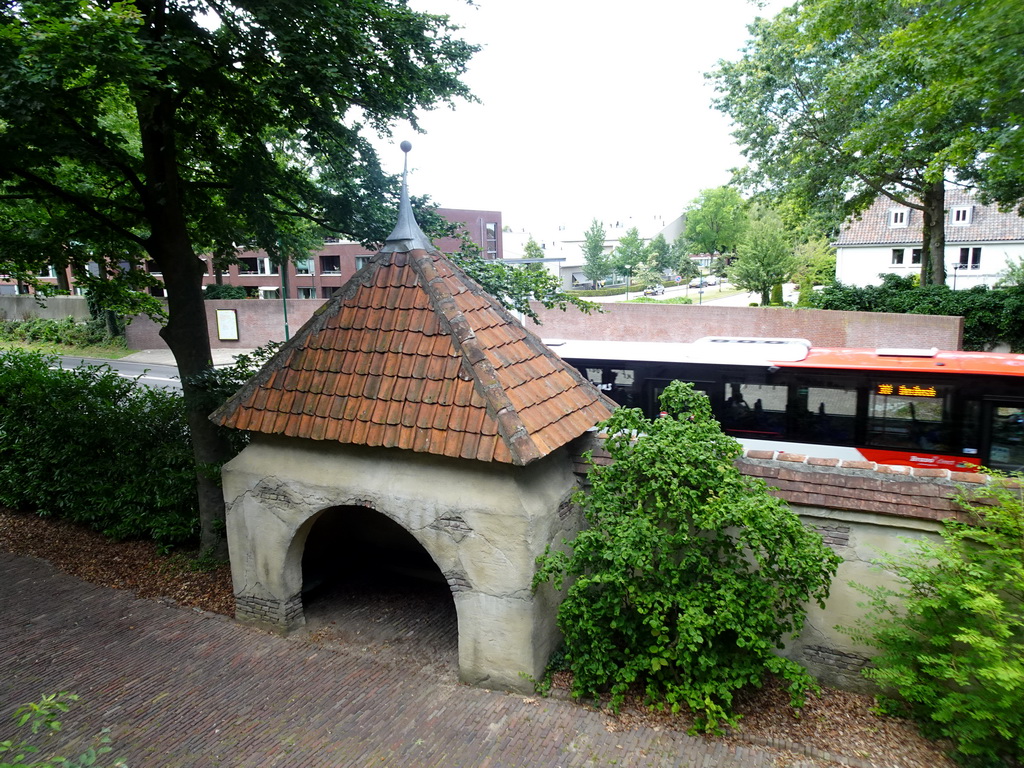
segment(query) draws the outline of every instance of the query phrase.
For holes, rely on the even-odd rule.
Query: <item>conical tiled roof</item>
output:
[[[542,343],[442,253],[421,248],[423,235],[413,220],[414,232],[402,231],[362,270],[354,276],[248,384],[210,417],[219,425],[256,432],[358,445],[390,447],[446,456],[523,465],[549,454],[609,416],[615,405]]]

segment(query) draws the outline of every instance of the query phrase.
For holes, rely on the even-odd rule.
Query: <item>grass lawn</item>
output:
[[[62,356],[78,356],[90,358],[115,360],[125,357],[135,351],[122,346],[112,345],[97,345],[81,347],[48,343],[32,343],[12,341],[0,341],[0,350],[9,349],[15,349],[38,352],[42,354]]]

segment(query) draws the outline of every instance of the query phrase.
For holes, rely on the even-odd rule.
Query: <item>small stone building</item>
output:
[[[458,619],[460,679],[469,683],[512,689],[529,688],[528,676],[539,677],[557,640],[554,592],[530,589],[538,555],[576,532],[579,522],[569,502],[577,484],[567,446],[612,412],[614,405],[432,246],[415,222],[404,188],[398,226],[379,253],[355,275],[250,382],[211,417],[218,425],[250,431],[252,443],[222,469],[228,538],[238,618],[286,632],[303,625],[303,587],[313,577],[303,557],[315,545],[323,562],[344,564],[389,527],[400,527],[408,547],[424,550],[451,587]],[[367,516],[382,518],[367,527]]]

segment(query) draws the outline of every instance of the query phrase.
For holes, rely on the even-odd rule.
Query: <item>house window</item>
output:
[[[303,275],[309,275],[313,273],[314,266],[313,263],[313,259],[309,258],[297,261],[295,263],[296,274]]]
[[[922,249],[916,248],[918,249],[912,249],[911,260],[912,265],[920,265],[922,262]]]
[[[959,268],[980,269],[981,247],[974,247],[972,248],[960,248]]]
[[[355,256],[355,267],[357,271],[362,269],[372,260],[372,256]]]
[[[904,248],[899,248],[897,249],[892,249],[892,264],[902,266],[904,259]]]
[[[907,208],[898,208],[889,210],[889,224],[890,228],[903,228],[908,226],[909,212]]]
[[[244,257],[238,259],[239,263],[239,274],[253,273],[257,272],[258,266],[258,259],[254,257]]]
[[[281,295],[280,288],[276,287],[260,287],[258,290],[260,299],[280,299]]]
[[[57,275],[55,267],[52,265],[48,265],[39,271],[38,276],[43,277],[56,278]]]
[[[274,275],[279,274],[279,266],[268,257],[258,259],[258,272],[262,275]]]
[[[315,288],[311,287],[297,287],[297,297],[300,299],[315,299],[316,297]]]
[[[322,298],[326,299],[330,299],[333,294],[338,288],[332,287],[321,287]]]
[[[967,226],[971,224],[972,218],[972,206],[962,206],[951,209],[950,216],[950,223],[954,226]]]
[[[496,259],[498,254],[497,251],[497,222],[487,222],[485,226],[485,258],[490,259]]]
[[[162,273],[159,267],[151,260],[145,261],[147,273],[154,275],[161,275]]]
[[[320,268],[321,274],[336,274],[340,273],[340,255],[325,255],[320,257]]]

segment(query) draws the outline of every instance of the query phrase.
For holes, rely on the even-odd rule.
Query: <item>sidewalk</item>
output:
[[[139,350],[120,359],[126,361],[135,362],[152,365],[177,365],[173,355],[169,349]],[[214,367],[230,366],[238,355],[252,353],[252,349],[213,349],[211,353]]]
[[[0,739],[30,736],[15,729],[9,716],[19,704],[37,700],[44,694],[71,690],[82,697],[62,719],[65,728],[57,738],[69,754],[105,726],[111,728],[113,756],[124,758],[131,768],[235,768],[306,767],[482,768],[600,766],[724,768],[770,768],[777,763],[767,750],[651,729],[612,731],[605,715],[564,701],[512,695],[463,686],[424,671],[400,656],[368,653],[355,645],[331,649],[300,637],[284,638],[260,632],[227,619],[85,583],[59,572],[43,561],[0,552],[0,699]]]

